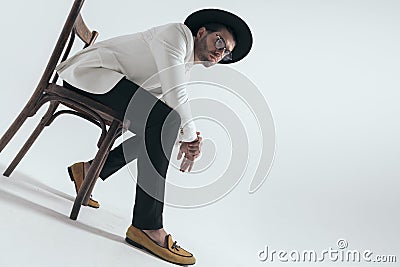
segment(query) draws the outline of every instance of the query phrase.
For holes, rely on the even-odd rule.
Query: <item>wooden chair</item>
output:
[[[8,177],[13,171],[35,141],[44,128],[52,123],[55,118],[62,114],[71,114],[76,115],[89,121],[100,127],[102,132],[97,144],[99,148],[75,200],[70,216],[71,219],[76,220],[80,210],[81,205],[87,205],[89,199],[93,188],[110,150],[116,138],[122,134],[123,130],[127,129],[129,122],[124,122],[118,119],[115,111],[102,104],[73,91],[56,84],[59,76],[55,72],[55,68],[57,64],[67,59],[69,53],[77,35],[84,43],[84,48],[93,44],[99,32],[94,31],[90,31],[84,22],[80,13],[84,0],[75,0],[54,49],[44,72],[31,98],[12,124],[5,133],[0,140],[0,152],[3,150],[28,117],[32,117],[45,103],[49,102],[49,106],[47,111],[35,129],[4,173],[3,175]],[[57,111],[60,104],[69,108]]]

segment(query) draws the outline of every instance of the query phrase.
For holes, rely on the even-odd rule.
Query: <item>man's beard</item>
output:
[[[201,64],[205,66],[205,67],[209,67],[214,65],[217,64],[211,61],[210,62],[209,56],[211,53],[212,52],[208,51],[206,40],[206,38],[204,38],[199,44],[199,53],[198,58],[200,62],[201,60]]]

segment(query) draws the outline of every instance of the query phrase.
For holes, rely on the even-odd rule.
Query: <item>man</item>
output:
[[[178,160],[182,157],[181,172],[190,171],[194,161],[199,155],[202,139],[193,122],[185,85],[190,68],[194,64],[201,64],[208,68],[218,63],[227,64],[239,61],[247,55],[252,45],[252,36],[249,28],[243,20],[229,12],[216,9],[204,9],[192,13],[183,23],[173,23],[153,28],[143,32],[122,36],[99,42],[81,51],[66,61],[57,66],[56,70],[64,82],[64,86],[94,99],[116,110],[121,120],[127,118],[131,123],[128,129],[136,134],[111,151],[100,174],[100,178],[104,180],[132,160],[137,159],[138,172],[135,203],[132,222],[126,234],[126,242],[144,249],[167,261],[182,265],[195,264],[195,259],[193,255],[176,244],[163,228],[162,216],[166,175],[173,146],[178,139],[180,145]],[[78,191],[91,162],[78,162],[68,168],[70,177]],[[100,206],[97,201],[90,199],[89,205],[96,208]]]

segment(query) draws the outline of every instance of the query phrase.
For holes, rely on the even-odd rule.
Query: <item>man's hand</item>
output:
[[[183,153],[184,157],[181,163],[180,170],[180,171],[185,172],[187,169],[189,173],[190,172],[194,164],[194,160],[200,155],[200,153],[202,138],[200,135],[200,132],[196,132],[197,136],[197,139],[191,142],[181,142],[181,144],[177,157],[178,161],[182,158]]]

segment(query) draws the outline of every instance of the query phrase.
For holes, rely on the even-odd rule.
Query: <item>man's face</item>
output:
[[[221,61],[224,55],[224,50],[218,49],[217,50],[216,43],[219,38],[224,39],[226,46],[226,50],[232,51],[235,47],[235,43],[233,38],[231,34],[225,29],[217,32],[209,32],[203,27],[199,29],[199,30],[195,38],[194,53],[195,61],[200,61],[205,67],[209,67],[214,65]]]

